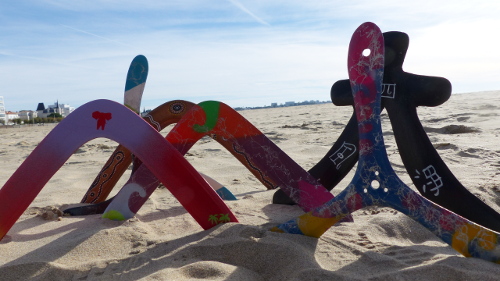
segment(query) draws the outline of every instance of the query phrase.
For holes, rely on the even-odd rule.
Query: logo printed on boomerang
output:
[[[209,215],[208,221],[212,223],[214,225],[220,224],[222,223],[226,223],[230,221],[229,214],[215,214],[213,215]]]
[[[344,142],[340,148],[336,151],[329,157],[332,162],[336,165],[336,169],[339,170],[341,166],[342,163],[350,157],[356,152],[356,145],[349,143],[348,143],[344,141]]]
[[[97,120],[97,128],[95,129],[100,130],[98,129],[104,130],[105,128],[106,122],[111,119],[112,119],[112,114],[110,113],[105,113],[97,111],[95,111],[92,113],[92,117]]]
[[[394,99],[395,98],[396,90],[396,84],[389,84],[383,83],[382,86],[383,88],[381,93],[381,97],[384,98],[390,98]]]
[[[423,191],[426,192],[426,187],[429,186],[435,186],[430,189],[431,192],[435,192],[433,196],[439,196],[439,190],[443,185],[442,178],[438,175],[436,170],[433,165],[430,165],[425,168],[421,171],[424,173],[425,179],[430,179],[430,181],[423,185]],[[417,175],[413,178],[419,179],[421,174],[417,169],[416,171]]]

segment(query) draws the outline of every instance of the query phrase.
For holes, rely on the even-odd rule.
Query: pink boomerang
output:
[[[100,137],[108,138],[122,144],[131,150],[171,192],[204,229],[208,229],[214,226],[214,217],[221,217],[216,223],[227,222],[238,222],[235,216],[216,193],[172,145],[167,141],[154,129],[135,113],[118,103],[106,100],[96,100],[83,105],[77,109],[56,126],[33,151],[0,190],[0,239],[4,237],[13,225],[34,199],[49,180],[79,147],[90,140]]]

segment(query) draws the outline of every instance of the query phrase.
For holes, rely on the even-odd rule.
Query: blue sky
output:
[[[500,53],[497,49],[500,41],[500,1],[422,0],[418,1],[362,0],[340,1],[207,0],[151,1],[18,0],[0,2],[0,80],[7,110],[15,111],[25,109],[34,110],[39,102],[51,104],[57,101],[77,107],[89,101],[101,98],[122,102],[127,69],[132,59],[140,53],[148,58],[150,69],[141,107],[152,108],[174,98],[198,102],[209,99],[222,101],[234,107],[268,105],[273,102],[313,100],[329,100],[330,87],[335,81],[346,78],[347,49],[352,32],[364,21],[373,21],[384,31],[403,31],[410,35],[410,45],[404,67],[405,71],[425,75],[443,76],[451,81],[454,93],[500,90]]]

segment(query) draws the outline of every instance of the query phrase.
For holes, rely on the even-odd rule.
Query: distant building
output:
[[[271,103],[271,107],[276,107],[279,105],[276,103]]]
[[[39,103],[37,107],[36,111],[41,111],[45,110],[45,108],[44,103]]]
[[[286,101],[284,105],[287,106],[294,106],[296,103],[293,101],[288,101],[287,103]]]
[[[38,117],[42,118],[46,118],[50,115],[54,113],[58,113],[63,117],[69,116],[68,115],[75,110],[75,108],[65,104],[59,104],[58,101],[53,105],[49,105],[46,109],[44,103],[40,103],[38,104],[36,112]]]
[[[145,107],[141,113],[140,112],[141,117],[144,117],[149,114],[152,110],[150,109],[146,110]]]
[[[28,110],[22,110],[18,112],[18,115],[21,120],[25,122],[23,123],[28,123],[38,116],[36,111]]]
[[[0,122],[3,122],[5,125],[7,121],[5,110],[4,100],[3,96],[0,96]]]
[[[7,119],[7,123],[11,123],[11,121],[15,119],[19,119],[19,116],[17,112],[6,111],[5,114]]]
[[[68,116],[69,114],[75,110],[75,108],[70,106],[66,104],[58,104],[59,106],[59,113],[64,117]]]

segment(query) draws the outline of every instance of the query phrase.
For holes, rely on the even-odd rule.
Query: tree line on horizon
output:
[[[45,118],[37,117],[33,118],[33,119],[28,121],[20,119],[21,118],[12,119],[11,122],[17,125],[26,124],[34,124],[53,123],[57,123],[63,120],[64,118],[61,114],[57,113],[52,113]],[[0,120],[0,123],[4,124],[4,120]]]

